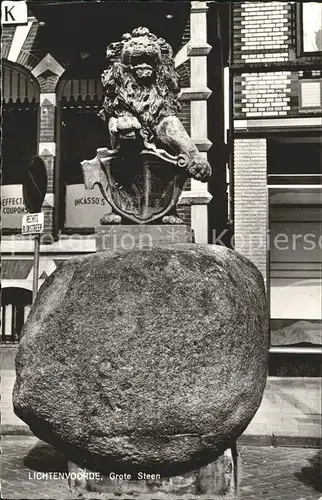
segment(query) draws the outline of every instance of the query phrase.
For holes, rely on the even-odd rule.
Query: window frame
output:
[[[302,57],[321,57],[322,53],[322,49],[315,51],[304,51],[304,34],[303,11],[303,3],[299,1],[296,5],[296,24],[297,46],[297,57],[301,58]],[[309,3],[320,3],[318,2],[306,2]]]
[[[60,234],[78,234],[86,236],[95,233],[95,224],[92,226],[83,226],[71,227],[66,224],[66,187],[63,176],[63,158],[62,156],[64,144],[63,139],[63,129],[62,124],[66,111],[74,109],[76,111],[81,109],[83,114],[97,115],[103,104],[104,96],[104,92],[100,85],[98,91],[101,91],[101,96],[99,93],[91,100],[80,99],[74,98],[74,102],[72,103],[65,99],[64,92],[66,89],[66,84],[71,81],[77,86],[77,81],[86,80],[95,80],[100,81],[99,76],[89,76],[86,72],[79,77],[70,71],[63,74],[56,91],[57,99],[57,105],[56,138],[57,150],[55,176],[55,192],[54,223],[56,237]]]
[[[298,346],[294,346],[272,345],[271,340],[271,326],[270,326],[269,343],[269,350],[270,354],[280,354],[284,353],[293,354],[322,354],[322,346],[318,345],[306,346],[307,347]],[[321,189],[320,186],[314,185],[281,185],[269,184],[269,180],[267,186],[267,191],[268,199],[269,200],[270,189],[301,189],[306,188]],[[268,251],[268,272],[267,287],[268,301],[270,313],[270,325],[272,320],[271,313],[271,290],[270,285],[271,281],[270,272],[271,265],[270,258],[270,248]],[[268,200],[268,224],[270,229],[269,219],[270,209],[270,205]]]
[[[300,84],[299,101],[299,109],[302,110],[316,111],[320,111],[322,107],[322,81],[321,77],[316,77],[318,78],[303,79],[299,80]],[[319,105],[311,106],[303,106],[303,96],[302,91],[303,93],[302,87],[302,83],[311,83],[311,82],[315,83],[319,83],[320,99],[320,103]]]

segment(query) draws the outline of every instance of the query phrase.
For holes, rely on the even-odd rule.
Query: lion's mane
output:
[[[142,126],[152,132],[155,125],[159,123],[163,117],[171,115],[176,115],[180,109],[180,105],[178,101],[179,85],[179,77],[175,69],[173,60],[171,47],[162,39],[158,39],[155,35],[149,33],[149,37],[160,46],[161,58],[156,64],[155,68],[155,77],[146,85],[136,79],[131,70],[130,65],[124,63],[121,56],[122,46],[122,42],[111,44],[108,48],[108,52],[110,60],[110,66],[102,73],[102,81],[105,91],[105,98],[103,108],[107,119],[113,116],[116,117],[123,115],[130,114],[136,117],[140,122]],[[140,34],[147,28],[140,28],[133,31],[132,35],[136,33]],[[122,38],[129,39],[125,37],[132,36],[127,34]]]

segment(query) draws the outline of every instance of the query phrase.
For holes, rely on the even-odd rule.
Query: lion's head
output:
[[[180,108],[177,97],[179,92],[179,78],[174,66],[171,47],[166,41],[149,32],[147,28],[141,27],[133,30],[131,34],[127,33],[123,35],[121,41],[110,44],[107,48],[106,55],[109,65],[102,75],[102,81],[106,95],[104,103],[104,110],[108,117],[117,116],[128,113],[132,114],[138,118],[142,125],[151,130],[164,116],[176,114]]]

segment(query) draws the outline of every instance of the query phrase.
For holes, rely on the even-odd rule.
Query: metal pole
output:
[[[36,298],[38,291],[38,285],[39,267],[39,263],[40,243],[40,234],[36,234],[34,238],[34,255],[33,276],[33,292],[32,301],[34,302]]]

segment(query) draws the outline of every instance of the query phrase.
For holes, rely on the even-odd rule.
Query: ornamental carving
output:
[[[121,41],[108,45],[106,53],[108,68],[102,73],[102,82],[105,92],[105,100],[100,114],[107,124],[109,146],[97,149],[97,156],[92,160],[82,162],[85,185],[89,190],[98,184],[103,195],[112,207],[113,213],[104,217],[101,223],[118,223],[122,220],[129,220],[135,223],[144,224],[162,219],[164,223],[178,223],[183,222],[176,216],[175,209],[185,181],[190,177],[206,183],[211,174],[211,168],[208,162],[202,157],[177,116],[180,106],[178,95],[180,90],[178,74],[175,70],[171,46],[164,40],[151,33],[143,26],[123,35]]]

